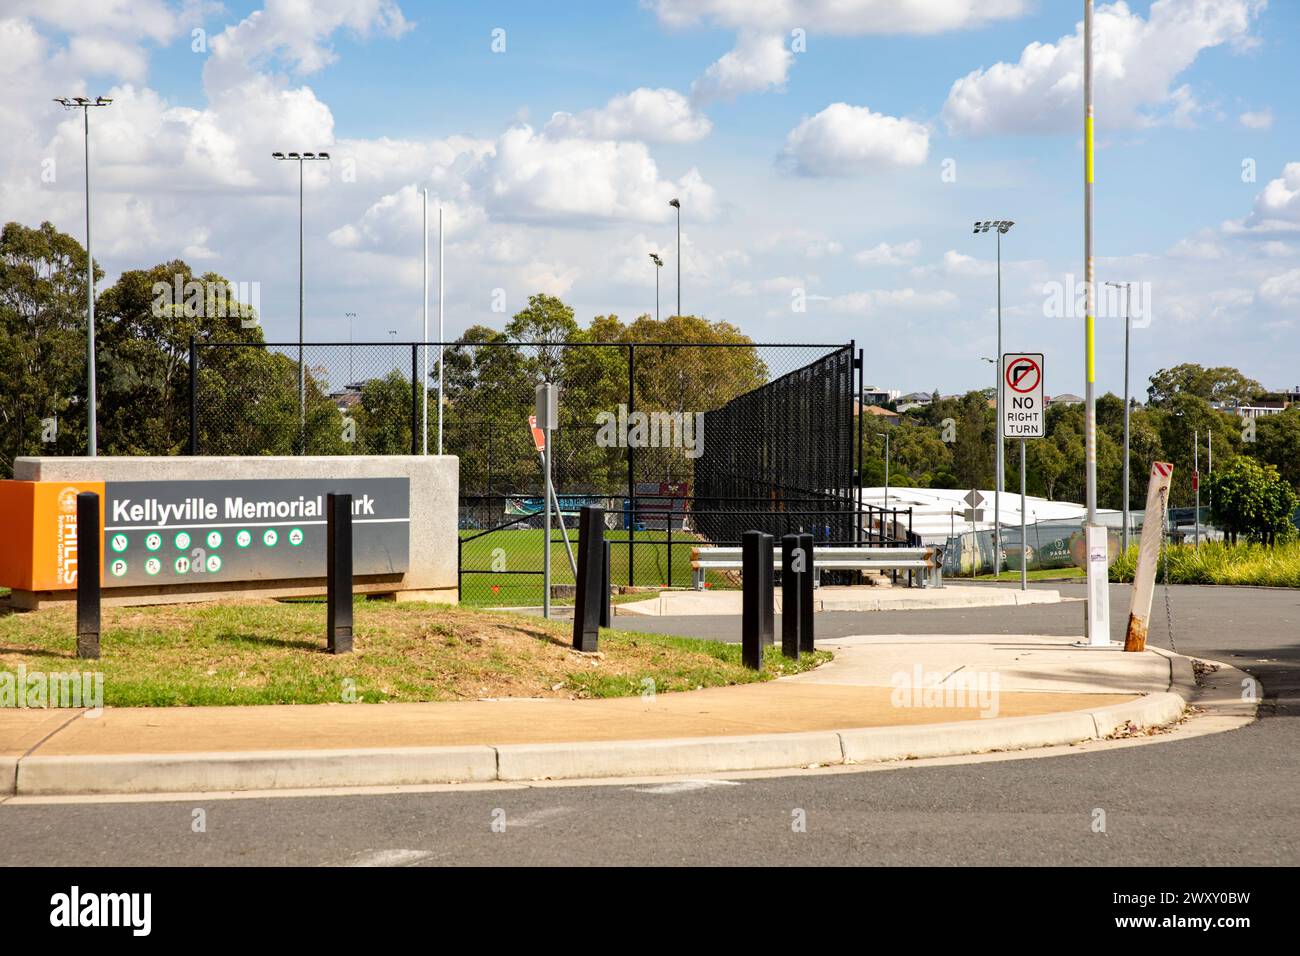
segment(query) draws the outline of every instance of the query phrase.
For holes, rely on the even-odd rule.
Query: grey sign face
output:
[[[104,586],[246,581],[325,577],[326,570],[326,497],[329,492],[353,494],[354,575],[403,573],[408,569],[410,507],[408,478],[367,478],[363,479],[247,479],[200,481],[106,482],[105,490]]]

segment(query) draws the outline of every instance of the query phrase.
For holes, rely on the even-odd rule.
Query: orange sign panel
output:
[[[0,550],[0,585],[20,590],[38,591],[75,589],[77,578],[77,493],[85,491],[97,492],[100,498],[102,528],[105,486],[103,482],[8,481],[0,481],[0,527],[4,527],[10,546]]]

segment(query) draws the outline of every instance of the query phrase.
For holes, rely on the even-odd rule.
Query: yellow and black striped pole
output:
[[[1093,1],[1084,0],[1084,179],[1085,303],[1085,411],[1086,497],[1085,553],[1088,593],[1085,616],[1085,635],[1090,646],[1109,645],[1108,546],[1106,530],[1097,524],[1097,451],[1095,385],[1095,281],[1092,236],[1095,137],[1092,72],[1093,58]]]

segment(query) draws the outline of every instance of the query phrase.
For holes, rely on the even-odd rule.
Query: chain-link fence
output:
[[[738,543],[741,530],[812,531],[822,540],[852,543],[858,535],[854,460],[854,347],[850,345],[719,343],[520,343],[490,342],[313,344],[299,346],[196,343],[192,353],[191,445],[196,454],[417,454],[424,449],[459,456],[462,600],[494,601],[523,587],[516,575],[541,575],[542,469],[530,425],[536,384],[546,379],[560,387],[560,421],[551,434],[553,480],[560,508],[574,524],[582,503],[601,503],[611,515],[611,535],[626,546],[617,583],[672,586],[689,585],[689,549],[701,543]],[[556,583],[571,577],[558,527]]]

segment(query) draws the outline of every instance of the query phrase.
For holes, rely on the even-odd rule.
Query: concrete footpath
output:
[[[66,710],[0,710],[0,800],[6,795],[127,794],[540,780],[773,769],[897,760],[1069,744],[1176,722],[1198,692],[1190,660],[1158,650],[1126,655],[1117,648],[1086,649],[1061,636],[876,636],[847,637],[818,644],[835,652],[835,660],[812,672],[763,683],[639,697],[601,700],[508,699],[440,703],[168,708],[108,708],[100,713]]]
[[[942,588],[910,588],[903,586],[825,586],[814,590],[814,611],[868,611],[992,607],[1061,603],[1062,599],[1057,590],[1038,588],[1025,591],[976,585],[945,584]],[[742,592],[737,589],[700,590],[665,590],[656,597],[612,606],[615,616],[736,615],[741,613]],[[781,589],[777,588],[774,595],[775,611],[781,613]]]

